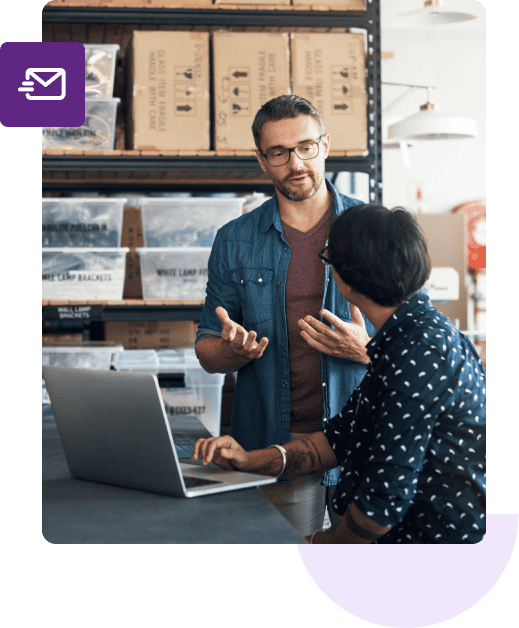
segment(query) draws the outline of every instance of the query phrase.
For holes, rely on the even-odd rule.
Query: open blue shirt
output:
[[[206,298],[197,334],[197,342],[204,337],[220,337],[222,328],[214,309],[219,306],[226,309],[231,319],[244,326],[247,331],[256,330],[258,339],[267,336],[269,343],[262,357],[252,361],[238,371],[231,424],[231,435],[247,450],[263,448],[275,443],[283,444],[290,441],[290,375],[287,326],[285,315],[285,285],[291,254],[290,248],[283,234],[277,199],[276,195],[260,207],[228,223],[218,231],[209,260]],[[321,353],[321,375],[323,390],[322,427],[343,408],[353,391],[366,374],[366,365]],[[350,305],[342,296],[331,274],[331,269],[326,267],[323,307],[347,322],[351,322]],[[333,193],[332,217],[347,208],[361,202],[339,193],[332,184],[326,181],[327,186]],[[340,468],[324,473],[322,481],[324,485],[336,485]],[[366,328],[369,336],[376,334],[373,326],[366,319]]]
[[[485,369],[470,341],[456,329],[449,319],[432,306],[428,297],[421,293],[401,307],[390,317],[368,345],[371,368],[340,414],[329,421],[324,432],[343,467],[332,502],[337,513],[342,515],[351,502],[380,525],[392,527],[377,543],[477,543],[483,538],[485,531],[485,398]]]

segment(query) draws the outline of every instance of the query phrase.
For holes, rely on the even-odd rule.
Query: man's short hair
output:
[[[303,115],[311,116],[318,123],[320,131],[320,135],[325,135],[325,129],[324,124],[320,114],[311,103],[303,98],[296,95],[281,95],[265,103],[259,110],[256,115],[252,125],[252,130],[255,143],[258,150],[262,150],[260,145],[261,135],[261,129],[264,124],[269,121],[276,121],[287,118],[296,118]]]
[[[347,208],[331,223],[327,248],[327,255],[343,281],[355,290],[381,306],[395,306],[407,301],[418,293],[429,276],[431,266],[424,235],[412,214],[400,206],[391,210],[379,205],[363,204]]]

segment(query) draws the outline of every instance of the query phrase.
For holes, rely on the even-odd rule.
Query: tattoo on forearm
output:
[[[293,472],[305,468],[310,464],[310,473],[317,473],[322,467],[322,461],[318,450],[314,443],[304,438],[301,441],[307,451],[295,450],[291,449],[287,451],[287,472]],[[317,465],[319,469],[315,469]],[[318,459],[318,465],[316,464]]]
[[[319,451],[317,447],[313,441],[305,439],[302,440],[303,444],[308,448],[312,447],[314,450],[317,456],[319,462],[319,466],[321,469],[322,465],[322,462]],[[312,455],[312,457],[312,462],[314,459]]]
[[[275,458],[265,465],[261,472],[262,474],[275,476],[278,475],[282,467],[279,463],[281,459],[277,455]]]

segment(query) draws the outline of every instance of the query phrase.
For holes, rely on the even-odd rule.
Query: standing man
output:
[[[210,257],[206,299],[197,334],[196,352],[203,368],[210,372],[238,372],[230,433],[247,450],[263,448],[323,429],[329,419],[339,412],[364,376],[369,360],[365,346],[376,331],[357,309],[344,300],[330,271],[321,262],[317,254],[325,247],[331,219],[359,201],[340,194],[325,178],[325,160],[329,153],[330,140],[318,111],[306,100],[294,95],[283,95],[268,102],[258,111],[252,127],[258,162],[275,186],[276,195],[257,209],[225,225],[217,234]],[[326,505],[330,504],[339,473],[339,467],[321,475],[295,478],[263,488],[265,493],[303,537],[322,526]],[[329,505],[328,510],[333,523],[335,514]]]

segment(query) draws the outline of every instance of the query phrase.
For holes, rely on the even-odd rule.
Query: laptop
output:
[[[175,443],[175,434],[177,427],[182,441],[180,448],[185,450],[185,439],[193,441],[212,436],[195,415],[171,419],[174,429],[170,426],[156,374],[141,372],[122,372],[43,366],[42,371],[69,470],[72,477],[178,497],[193,497],[274,483],[278,478],[221,469],[212,463],[205,466],[199,463],[180,462]]]

